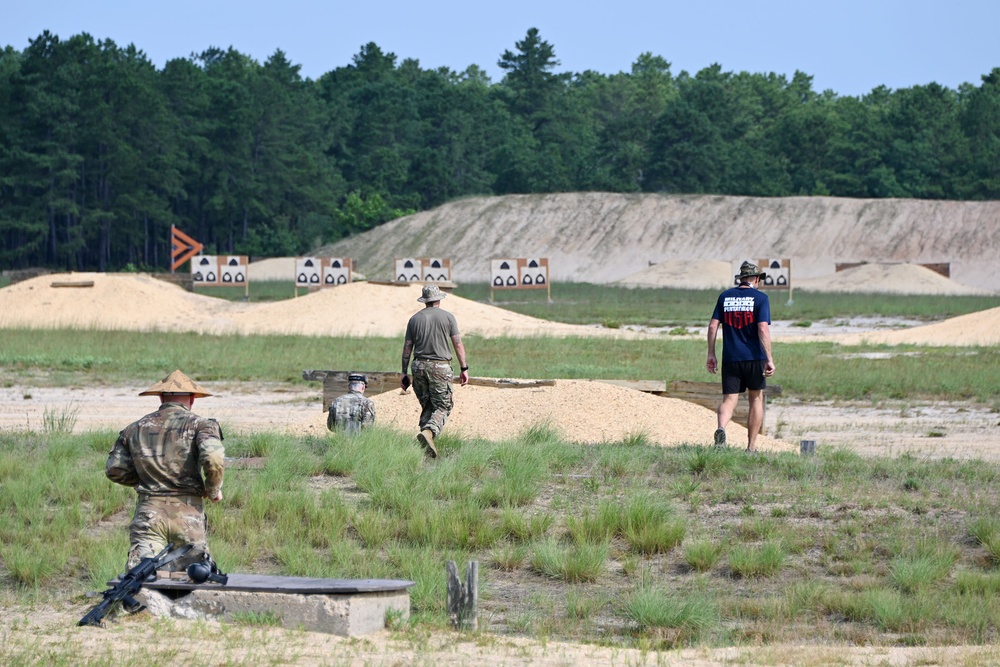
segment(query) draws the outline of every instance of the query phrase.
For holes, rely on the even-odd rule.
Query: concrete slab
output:
[[[137,597],[155,616],[196,620],[205,619],[224,621],[245,620],[254,616],[273,619],[283,627],[351,637],[365,635],[385,628],[388,614],[405,621],[409,616],[410,602],[408,589],[415,582],[402,580],[341,580],[230,574],[227,586],[211,583],[195,584],[189,580],[161,579],[145,584]]]

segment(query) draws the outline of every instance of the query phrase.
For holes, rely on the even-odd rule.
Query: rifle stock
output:
[[[117,584],[103,593],[103,600],[92,609],[79,621],[78,626],[101,626],[103,620],[116,604],[121,603],[127,611],[134,613],[142,610],[143,606],[133,597],[141,588],[144,582],[159,569],[162,561],[171,559],[165,559],[166,555],[173,549],[174,545],[170,543],[157,556],[144,558],[123,576]]]

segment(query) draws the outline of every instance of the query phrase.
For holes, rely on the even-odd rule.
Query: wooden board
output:
[[[355,372],[365,375],[368,380],[365,395],[371,396],[400,389],[401,373],[395,372],[342,371],[336,370],[320,371],[316,370],[302,370],[303,380],[323,382],[323,412],[328,411],[331,404],[337,397],[348,392],[348,376]],[[503,378],[469,377],[469,385],[499,388],[530,388],[555,385],[555,380],[526,380]]]
[[[667,391],[662,395],[688,401],[715,411],[722,402],[722,393],[721,382],[670,381],[667,385]],[[745,397],[741,397],[738,401],[732,420],[748,429],[749,411],[749,404]],[[768,385],[763,392],[763,408],[765,420],[762,421],[759,433],[766,434],[765,422],[766,418],[767,400],[769,396],[779,396],[783,393],[780,385]]]
[[[403,591],[414,585],[414,581],[404,580],[360,579],[333,579],[244,574],[228,574],[228,583],[224,585],[211,582],[198,584],[185,579],[170,579],[162,578],[142,584],[147,588],[163,590],[219,590],[249,592],[270,592],[304,594],[347,594]],[[108,583],[113,586],[117,580]]]
[[[58,282],[53,282],[49,285],[54,288],[90,288],[95,286],[94,281],[60,281]]]

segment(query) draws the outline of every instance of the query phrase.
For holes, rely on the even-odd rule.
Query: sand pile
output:
[[[276,258],[268,258],[251,262],[248,266],[247,271],[249,282],[258,281],[291,281],[295,280],[296,257],[278,257]]]
[[[417,301],[421,291],[419,283],[397,286],[358,282],[314,292],[297,298],[268,303],[235,302],[186,292],[181,288],[143,274],[76,273],[42,276],[0,289],[0,328],[90,328],[110,330],[185,331],[219,334],[292,334],[314,336],[403,336],[408,318],[424,306]],[[651,334],[548,322],[455,296],[447,296],[442,305],[457,316],[462,333],[488,337],[511,336],[572,336],[647,337]],[[94,283],[92,287],[52,287],[56,282]]]
[[[446,432],[468,438],[480,437],[493,441],[513,438],[534,425],[547,424],[570,441],[585,443],[617,443],[631,435],[643,433],[653,443],[668,446],[686,444],[710,444],[717,425],[714,411],[682,400],[662,397],[602,382],[582,380],[557,380],[554,386],[512,389],[477,386],[454,387],[455,407],[446,426]],[[376,404],[377,424],[416,434],[421,406],[413,393],[394,390],[371,397]],[[795,445],[760,435],[757,447],[767,451],[798,451]],[[746,447],[746,428],[732,422],[726,430],[732,447]],[[302,426],[309,431],[325,426],[326,413],[319,413]]]
[[[395,285],[381,285],[359,282],[334,288],[322,290],[295,299],[263,304],[233,315],[232,320],[240,331],[247,333],[366,336],[403,336],[408,318],[424,306],[417,301],[423,287],[419,284]],[[442,300],[442,307],[455,315],[463,334],[475,334],[487,337],[506,336],[636,336],[633,332],[611,330],[551,322],[515,313],[493,306],[451,295]]]
[[[836,342],[847,345],[867,344],[953,346],[993,346],[1000,345],[1000,307],[988,310],[967,314],[932,324],[901,330],[869,333],[837,337]]]
[[[179,287],[143,274],[68,273],[48,275],[13,284],[0,290],[0,328],[60,328],[150,331],[156,330],[171,331],[195,330],[207,333],[226,330],[228,326],[224,319],[233,304],[224,300],[190,293]],[[53,283],[82,283],[93,282],[93,287],[52,287]]]
[[[733,285],[733,274],[731,264],[725,261],[701,260],[667,260],[655,264],[645,269],[614,282],[614,284],[629,287],[667,287],[681,289],[702,289],[721,290]]]
[[[794,280],[794,262],[793,265],[793,288],[805,291],[851,293],[872,293],[925,295],[988,295],[993,293],[986,290],[961,284],[923,266],[915,264],[885,264],[875,263],[865,264],[824,276],[799,280]]]

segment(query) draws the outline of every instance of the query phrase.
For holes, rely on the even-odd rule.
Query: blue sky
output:
[[[982,76],[1000,65],[1000,2],[993,0],[833,0],[822,2],[806,0],[621,0],[605,3],[559,0],[509,0],[487,3],[464,0],[294,0],[274,1],[160,0],[10,0],[0,15],[0,45],[23,49],[46,28],[62,38],[83,32],[124,45],[135,43],[158,68],[171,58],[184,57],[212,46],[234,48],[262,62],[279,47],[310,79],[349,63],[364,43],[375,42],[383,51],[418,60],[423,68],[447,67],[458,72],[475,63],[497,81],[503,76],[496,61],[534,26],[555,49],[559,72],[595,71],[610,74],[628,70],[640,54],[648,51],[669,61],[675,74],[685,70],[692,74],[716,62],[728,71],[773,72],[791,77],[797,69],[813,76],[815,91],[830,89],[841,95],[862,95],[881,84],[893,89],[936,82],[953,89],[966,82],[979,86]]]

